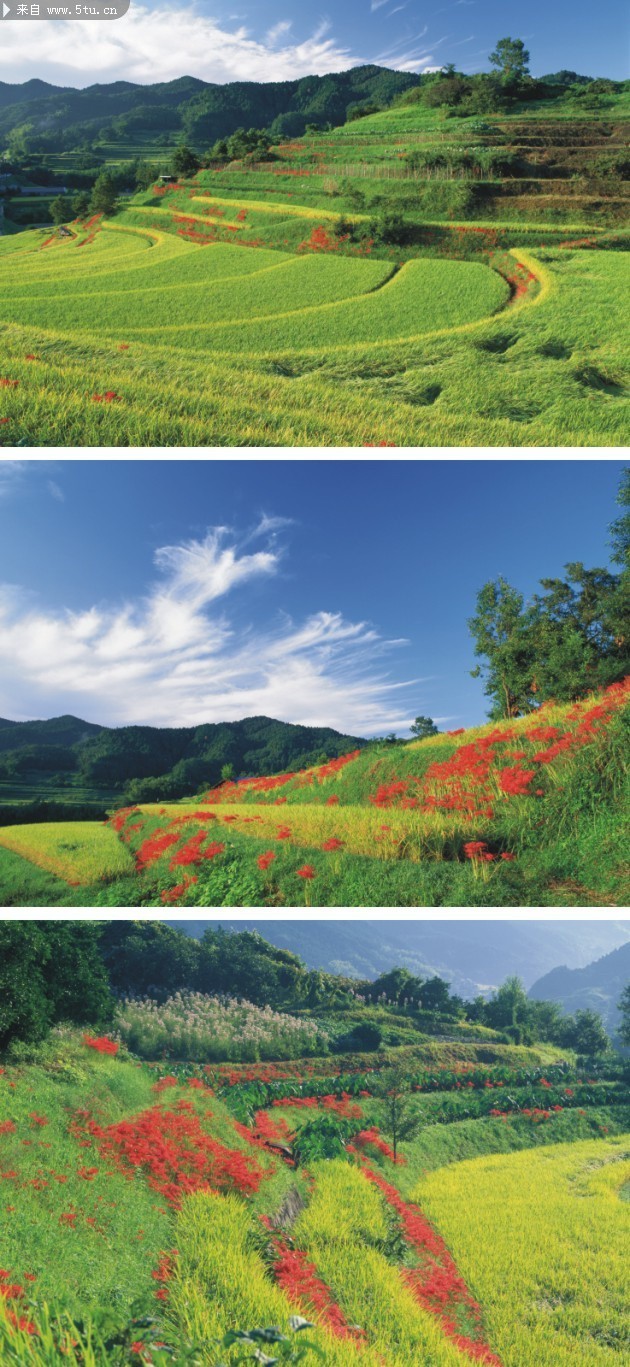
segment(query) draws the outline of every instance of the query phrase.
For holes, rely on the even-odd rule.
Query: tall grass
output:
[[[178,993],[162,1004],[150,999],[124,1001],[118,1009],[116,1021],[121,1037],[132,1051],[147,1059],[167,1057],[208,1062],[228,1060],[255,1061],[263,1059],[297,1058],[318,1054],[327,1043],[327,1032],[314,1022],[275,1012],[269,1007],[259,1008],[248,1002],[210,996],[200,993]]]

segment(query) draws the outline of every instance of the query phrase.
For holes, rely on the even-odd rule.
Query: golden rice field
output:
[[[487,1310],[487,1321],[493,1341],[504,1363],[520,1367],[561,1367],[578,1362],[586,1367],[624,1361],[629,1350],[627,1251],[630,1244],[630,1202],[621,1199],[621,1190],[630,1179],[630,1143],[626,1137],[563,1145],[506,1155],[491,1155],[432,1172],[418,1184],[413,1196],[439,1227],[465,1276],[469,1278]]]
[[[74,886],[87,885],[97,880],[106,881],[131,871],[134,866],[128,851],[116,839],[108,828],[93,822],[62,822],[0,827],[0,847],[18,854],[42,869],[46,870]]]

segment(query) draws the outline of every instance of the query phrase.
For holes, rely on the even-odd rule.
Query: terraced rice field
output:
[[[619,1258],[620,1245],[630,1237],[630,1207],[619,1198],[630,1175],[630,1146],[622,1144],[607,1148],[599,1142],[582,1142],[504,1156],[480,1158],[436,1171],[420,1182],[413,1196],[442,1231],[464,1275],[473,1276],[483,1302],[493,1305],[488,1318],[491,1337],[505,1361],[514,1360],[524,1367],[553,1367],[562,1361],[604,1362],[609,1354],[625,1356],[630,1346],[627,1330],[620,1330],[619,1315],[625,1312],[624,1274]],[[610,1254],[602,1261],[595,1250],[604,1243]],[[535,1208],[531,1201],[531,1191],[538,1193]]]
[[[415,148],[466,145],[465,128],[440,132],[432,112],[415,107],[391,111],[279,148],[277,162],[249,168],[239,164],[202,171],[192,181],[141,192],[111,219],[70,224],[69,236],[35,230],[0,239],[0,441],[7,445],[303,446],[620,445],[627,439],[628,405],[624,250],[630,235],[611,199],[568,193],[571,150],[559,123],[551,149],[564,179],[552,182],[545,165],[537,196],[530,181],[500,183],[502,203],[480,200],[480,212],[462,217],[440,200],[440,181],[410,173],[404,158]],[[411,233],[406,245],[386,244],[370,236],[376,203],[383,212],[402,213]],[[536,121],[524,124],[525,152],[536,159]],[[583,126],[576,133],[582,159],[589,151]],[[621,123],[607,136],[610,146],[621,146]],[[423,208],[429,185],[438,208]],[[595,129],[593,156],[606,138]],[[444,195],[452,197],[452,181],[444,180]]]
[[[115,1038],[61,1030],[25,1063],[8,1062],[1,1075],[0,1174],[8,1206],[0,1234],[0,1348],[8,1361],[26,1364],[146,1362],[166,1343],[165,1363],[192,1359],[209,1367],[242,1361],[243,1341],[218,1347],[226,1334],[273,1326],[291,1341],[291,1316],[303,1316],[312,1326],[295,1334],[309,1364],[322,1359],[331,1367],[405,1367],[418,1361],[430,1367],[517,1367],[614,1364],[626,1350],[623,1253],[630,1211],[620,1196],[629,1173],[627,1088],[601,1064],[589,1084],[577,1081],[574,1063],[522,1063],[523,1050],[503,1046],[502,1061],[480,1065],[470,1044],[459,1059],[456,1048],[432,1043],[430,1065],[421,1045],[395,1053],[407,1068],[417,1111],[426,1118],[420,1136],[401,1147],[396,1160],[379,1127],[378,1081],[383,1057],[366,1055],[249,1065],[147,1064],[127,1053]],[[330,1153],[316,1151],[323,1131],[338,1138]],[[253,1340],[252,1348],[272,1349],[274,1339]]]

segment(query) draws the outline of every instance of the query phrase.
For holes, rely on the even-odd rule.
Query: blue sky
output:
[[[422,712],[449,726],[475,724],[486,712],[482,689],[468,672],[475,662],[466,625],[482,583],[502,574],[529,596],[542,576],[561,574],[564,563],[579,559],[590,565],[609,563],[607,540],[622,464],[615,460],[553,461],[241,460],[0,461],[0,716],[22,719],[70,712],[100,723],[194,724],[262,713],[290,721],[327,725],[355,734],[405,733],[409,720]]]
[[[299,76],[344,70],[358,64],[374,62],[404,70],[423,71],[453,61],[465,71],[488,70],[488,56],[500,36],[522,37],[531,53],[531,69],[535,76],[566,67],[588,75],[625,79],[628,74],[628,11],[625,0],[604,0],[596,7],[584,0],[533,0],[513,10],[500,0],[344,0],[343,4],[306,5],[300,0],[164,0],[132,0],[128,14],[114,23],[29,23],[25,30],[16,22],[1,25],[0,79],[14,82],[37,77],[54,83],[84,87],[95,82],[123,79],[146,83],[193,75],[209,81],[292,79]]]

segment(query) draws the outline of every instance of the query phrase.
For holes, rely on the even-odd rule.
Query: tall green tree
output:
[[[55,225],[59,225],[67,222],[71,214],[70,203],[66,197],[59,195],[52,200],[50,206],[50,212],[52,220]]]
[[[185,143],[176,148],[172,160],[172,169],[174,174],[179,177],[189,177],[195,175],[200,168],[201,162],[195,153]]]
[[[116,211],[117,187],[114,177],[108,171],[102,171],[98,177],[93,187],[90,199],[90,211],[95,214],[111,215]]]
[[[59,1022],[103,1026],[112,1020],[113,1004],[106,971],[99,950],[100,927],[95,922],[31,921],[0,922],[0,1047],[5,1047],[14,1039],[35,1042],[43,1038],[51,1026]]]
[[[610,1047],[610,1042],[601,1017],[598,1013],[590,1009],[580,1009],[575,1012],[574,1016],[565,1018],[562,1023],[561,1042],[564,1046],[574,1049],[577,1053],[587,1056],[595,1056],[600,1055],[608,1051]]]
[[[468,625],[475,642],[475,655],[484,658],[485,664],[472,671],[473,677],[483,676],[485,685],[484,692],[492,701],[491,716],[512,718],[531,708],[536,694],[532,692],[535,670],[535,652],[525,617],[523,595],[500,576],[497,580],[486,583],[478,593],[475,616],[469,620]]]
[[[422,715],[415,718],[409,729],[412,735],[418,739],[422,739],[439,734],[438,728],[432,719]]]
[[[630,1047],[630,981],[625,987],[618,1005],[621,1015],[621,1021],[619,1029],[619,1036],[622,1042],[625,1046]]]
[[[508,37],[499,40],[489,59],[492,66],[496,68],[504,84],[516,84],[529,74],[529,65],[530,55],[522,40]]]
[[[421,1127],[421,1117],[413,1102],[408,1075],[403,1067],[383,1070],[379,1075],[375,1093],[379,1100],[379,1127],[382,1133],[387,1139],[391,1139],[395,1162],[400,1144],[416,1137]]]

